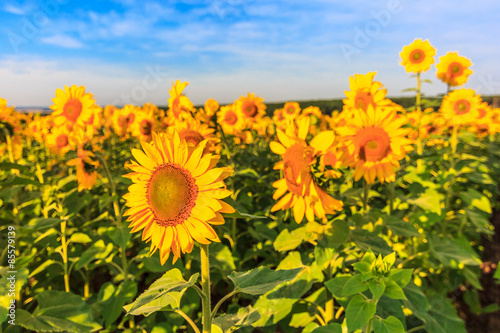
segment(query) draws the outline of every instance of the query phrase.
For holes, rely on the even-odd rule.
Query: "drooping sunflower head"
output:
[[[376,178],[383,182],[395,181],[395,171],[399,166],[399,161],[405,156],[407,152],[412,150],[411,141],[406,137],[411,129],[401,128],[407,121],[407,117],[398,117],[396,111],[389,108],[380,108],[374,109],[369,107],[366,113],[358,110],[355,117],[346,119],[346,123],[345,127],[339,128],[338,132],[342,134],[344,148],[342,159],[344,164],[355,169],[354,174],[354,178],[357,182],[362,176],[369,184],[374,183]]]
[[[470,124],[478,118],[479,114],[478,110],[482,101],[480,95],[476,95],[474,90],[470,89],[458,89],[454,90],[444,97],[441,106],[441,113],[444,119],[451,125],[463,125]]]
[[[166,134],[154,134],[152,143],[141,142],[143,150],[133,149],[132,154],[136,160],[126,166],[134,172],[125,175],[133,182],[124,198],[129,209],[125,212],[133,232],[142,230],[142,239],[147,242],[151,241],[151,253],[159,249],[161,262],[165,263],[172,252],[174,263],[182,254],[191,252],[195,241],[201,244],[208,244],[213,241],[220,241],[212,226],[225,223],[221,213],[231,213],[235,210],[222,200],[232,193],[225,188],[224,180],[233,172],[231,168],[213,168],[220,157],[203,153],[207,141],[203,141],[196,147],[190,146],[175,132],[172,139],[168,139]]]
[[[439,58],[439,62],[436,66],[437,71],[436,76],[442,81],[452,87],[455,86],[461,86],[466,83],[469,75],[474,72],[468,67],[472,66],[472,62],[468,58],[461,56],[459,56],[457,52],[448,52],[447,54]]]
[[[92,113],[92,108],[95,104],[92,93],[85,93],[85,87],[73,85],[69,88],[65,85],[64,90],[60,89],[56,89],[56,97],[52,99],[54,105],[50,106],[53,111],[52,115],[57,125],[66,125],[70,127],[75,126],[86,127],[85,123],[90,117]]]
[[[423,41],[419,38],[414,40],[410,45],[404,46],[402,51],[400,52],[400,56],[402,60],[400,64],[405,67],[406,72],[411,73],[409,72],[417,73],[427,71],[434,62],[434,57],[436,53],[435,48],[431,45],[427,39]]]
[[[305,141],[309,131],[310,118],[303,118],[298,125],[298,128],[288,128],[286,133],[278,129],[277,134],[279,141],[272,141],[269,146],[273,152],[282,156],[282,160],[274,167],[283,171],[283,178],[277,181],[272,185],[277,189],[272,198],[279,201],[272,207],[271,211],[285,210],[293,207],[294,220],[300,224],[304,217],[310,222],[314,221],[314,217],[325,219],[327,214],[332,214],[342,209],[342,202],[335,199],[326,193],[316,182],[312,173],[313,164],[326,161],[324,157],[328,152],[334,141],[334,133],[330,131],[324,131],[315,136],[309,144]],[[291,121],[291,125],[296,123]]]
[[[345,91],[346,99],[343,99],[344,107],[346,109],[360,109],[366,111],[368,106],[375,107],[385,105],[391,102],[385,98],[387,91],[379,81],[373,81],[376,72],[370,72],[366,74],[356,74],[349,78],[350,87],[350,91]]]

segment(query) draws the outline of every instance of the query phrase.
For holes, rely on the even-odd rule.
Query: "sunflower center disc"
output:
[[[374,162],[379,161],[386,157],[390,151],[390,140],[389,136],[386,131],[380,128],[365,128],[359,135],[359,144],[360,148],[359,153],[359,158],[365,161],[369,161]]]
[[[198,194],[198,188],[194,179],[188,171],[174,164],[164,164],[157,167],[154,171],[148,183],[147,192],[148,201],[151,206],[156,219],[156,223],[162,226],[175,225],[181,223],[189,217],[192,209],[195,205]]]
[[[228,124],[233,125],[237,122],[238,119],[236,114],[232,111],[228,111],[226,114],[224,119]]]
[[[248,102],[244,104],[242,109],[246,116],[249,117],[255,117],[257,113],[257,109],[254,103],[253,103]]]
[[[413,50],[410,55],[410,58],[413,63],[419,63],[423,61],[425,57],[425,55],[422,50],[418,49],[414,50]]]
[[[140,131],[143,135],[147,136],[151,135],[152,125],[152,123],[148,120],[144,120],[141,122]]]
[[[454,106],[455,113],[458,115],[462,115],[468,113],[470,110],[470,103],[466,100],[460,100],[456,102]]]
[[[68,145],[68,136],[65,134],[60,134],[56,139],[56,143],[59,148],[62,148]]]
[[[63,115],[70,121],[74,123],[75,123],[82,111],[82,105],[79,99],[72,98],[66,102],[63,108]]]
[[[463,69],[460,63],[454,62],[449,65],[449,72],[450,72],[452,76],[458,76],[462,74],[463,70]]]

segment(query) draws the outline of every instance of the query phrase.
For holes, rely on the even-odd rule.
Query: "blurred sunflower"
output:
[[[212,117],[217,111],[219,108],[219,104],[216,99],[210,98],[205,102],[204,107],[205,114],[209,117]]]
[[[447,54],[439,58],[439,62],[436,66],[437,72],[436,74],[439,79],[451,87],[456,86],[461,86],[466,83],[469,75],[474,72],[468,67],[472,66],[472,62],[465,57],[459,56],[457,52],[448,52]]]
[[[269,146],[273,152],[282,156],[283,160],[276,165],[275,169],[283,170],[283,178],[273,183],[276,190],[272,199],[279,200],[270,211],[285,210],[293,207],[294,218],[297,223],[301,223],[304,217],[310,222],[314,221],[315,216],[322,219],[326,219],[326,214],[332,214],[342,209],[342,202],[333,198],[320,188],[312,174],[312,166],[327,153],[329,149],[334,142],[335,136],[332,131],[324,131],[314,137],[308,145],[305,140],[309,131],[310,121],[308,117],[300,121],[299,127],[294,129],[288,128],[286,133],[278,129],[277,134],[279,141],[272,141]]]
[[[239,110],[235,108],[234,104],[222,106],[217,114],[218,122],[222,128],[225,134],[230,134],[237,135],[241,134],[241,131],[245,128],[245,124],[243,116]]]
[[[482,101],[480,95],[476,95],[474,90],[470,89],[457,89],[459,90],[454,90],[444,97],[441,106],[441,113],[445,121],[452,126],[459,125],[471,124],[478,118],[479,114],[478,109]]]
[[[369,106],[366,112],[358,110],[354,117],[346,119],[346,126],[336,130],[343,136],[344,148],[342,158],[344,165],[354,168],[354,178],[357,182],[363,176],[368,184],[374,183],[377,177],[382,183],[395,181],[395,170],[400,167],[399,162],[407,153],[412,150],[411,141],[406,137],[409,133],[410,129],[401,128],[408,120],[404,117],[398,117],[396,111],[389,108],[374,108]]]
[[[215,143],[220,140],[214,135],[214,129],[209,127],[207,124],[202,124],[198,119],[189,118],[184,121],[177,123],[167,128],[167,134],[170,139],[172,139],[176,131],[181,139],[181,140],[185,140],[187,144],[191,144],[195,147],[205,140],[207,141],[205,152],[215,149]]]
[[[121,137],[127,137],[131,132],[134,126],[134,122],[136,121],[136,117],[139,112],[138,108],[133,105],[126,105],[121,109],[115,110],[113,114],[113,126],[116,133]]]
[[[100,176],[97,171],[97,167],[99,166],[99,162],[92,159],[95,155],[90,151],[84,150],[83,148],[79,147],[77,151],[77,158],[69,160],[67,163],[67,165],[76,167],[78,186],[78,190],[79,192],[85,189],[90,190],[96,184],[97,180]]]
[[[419,38],[414,40],[410,45],[404,46],[402,51],[400,52],[400,56],[402,60],[400,64],[405,67],[406,72],[410,72],[417,73],[427,71],[434,62],[434,57],[436,53],[435,48],[431,45],[427,39],[423,41]]]
[[[130,222],[131,232],[142,230],[142,239],[147,242],[151,240],[151,254],[159,250],[161,263],[164,264],[172,251],[174,263],[182,253],[190,253],[196,241],[201,244],[220,241],[211,225],[219,225],[225,223],[221,213],[231,213],[235,210],[222,200],[232,193],[225,188],[224,180],[233,172],[231,168],[213,168],[220,157],[209,154],[202,155],[207,141],[202,142],[196,147],[188,146],[185,140],[181,140],[178,134],[174,133],[172,140],[168,140],[165,134],[154,134],[152,143],[141,142],[143,150],[132,149],[132,153],[136,160],[126,165],[133,172],[124,176],[134,181],[124,197],[129,208],[124,214]]]
[[[134,121],[131,127],[131,132],[133,136],[137,138],[141,141],[150,142],[152,139],[152,132],[156,130],[157,124],[153,112],[146,110],[138,111]]]
[[[54,105],[50,106],[53,111],[52,115],[54,118],[55,124],[59,126],[65,125],[71,128],[74,126],[86,127],[85,122],[92,116],[92,109],[95,104],[92,93],[85,93],[85,86],[80,86],[72,85],[71,87],[65,86],[63,91],[62,89],[56,89],[56,97],[52,99]]]
[[[69,151],[76,147],[76,142],[72,136],[69,130],[64,126],[59,126],[54,128],[51,132],[46,135],[46,144],[52,153],[60,155],[65,155]]]
[[[189,82],[185,82],[181,83],[178,79],[176,82],[172,82],[172,89],[169,90],[170,96],[168,100],[168,108],[166,117],[167,119],[167,123],[170,124],[177,121],[181,121],[187,117],[191,117],[191,113],[195,107],[188,97],[182,94],[187,85],[189,85]]]
[[[254,122],[262,118],[265,114],[266,106],[263,102],[263,98],[259,97],[260,96],[255,96],[255,93],[248,93],[246,97],[242,96],[237,100],[236,100],[234,104],[236,109],[238,109],[243,116],[245,120],[250,122]]]
[[[300,106],[298,102],[287,102],[284,104],[283,111],[283,116],[287,119],[295,120],[296,117],[300,114],[301,110]]]
[[[368,106],[375,107],[389,104],[391,100],[385,99],[387,91],[379,81],[373,81],[376,72],[370,72],[366,74],[356,74],[353,76],[349,77],[349,83],[350,91],[344,91],[347,98],[343,100],[344,106],[344,110],[360,109],[366,111]]]

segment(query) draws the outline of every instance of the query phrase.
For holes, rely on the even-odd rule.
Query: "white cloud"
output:
[[[82,48],[84,45],[78,40],[72,37],[65,35],[59,34],[48,37],[44,37],[40,39],[43,43],[65,48]]]

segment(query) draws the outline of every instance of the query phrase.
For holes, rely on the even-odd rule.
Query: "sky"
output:
[[[473,72],[465,86],[485,95],[500,94],[500,45],[498,41],[500,2],[496,0],[460,1],[401,0],[347,1],[312,0],[305,1],[287,0],[211,0],[205,1],[133,0],[0,0],[0,97],[7,99],[8,105],[49,107],[57,89],[75,84],[85,86],[99,105],[145,104],[166,105],[173,80],[190,82],[184,93],[198,106],[210,98],[214,98],[222,104],[229,103],[250,92],[263,97],[265,102],[275,102],[343,98],[345,90],[349,90],[349,76],[377,71],[375,78],[387,88],[389,96],[411,96],[411,92],[401,92],[415,86],[415,81],[400,64],[400,50],[417,38],[427,39],[437,50],[436,59],[452,50],[472,60]],[[447,87],[436,78],[434,66],[421,76],[433,82],[423,84],[423,93],[431,97],[445,92]]]

